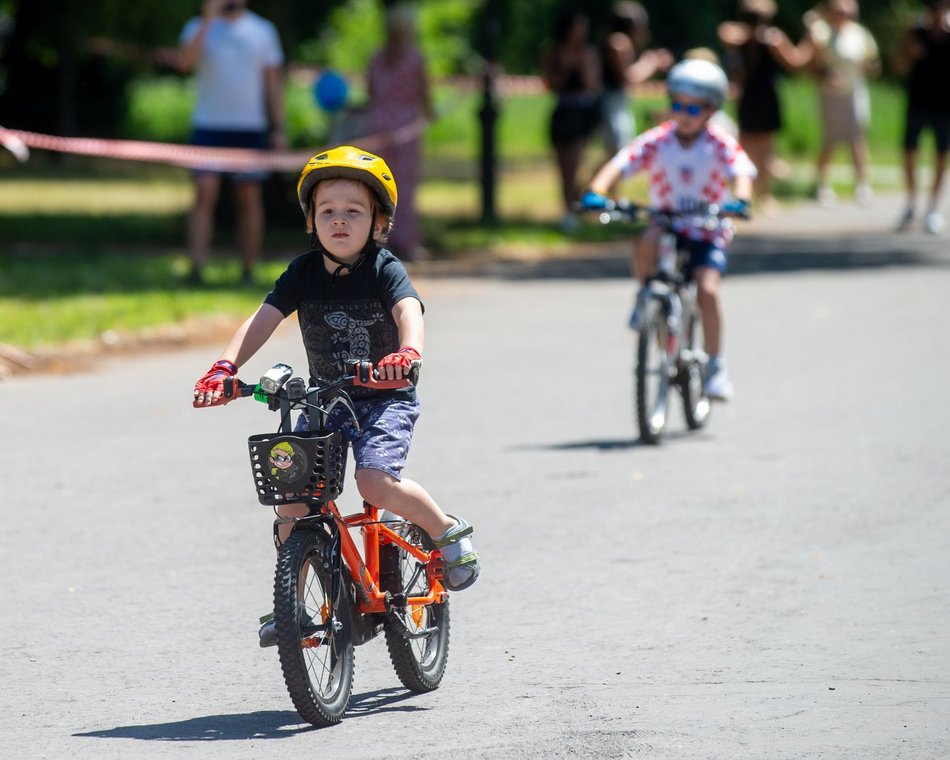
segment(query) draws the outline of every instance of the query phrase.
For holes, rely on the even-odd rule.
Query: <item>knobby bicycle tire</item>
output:
[[[347,707],[352,690],[355,654],[349,623],[348,597],[341,578],[323,567],[324,557],[331,538],[321,528],[297,528],[279,550],[274,585],[274,608],[278,652],[285,683],[294,706],[303,719],[316,726],[328,726],[340,722]]]
[[[679,368],[680,376],[680,387],[683,399],[685,421],[690,430],[695,430],[704,426],[711,410],[711,404],[704,390],[704,382],[705,362],[699,358],[703,355],[703,334],[700,316],[693,307],[688,314],[684,313],[685,321],[681,353],[683,359]]]
[[[669,374],[668,339],[668,329],[663,308],[658,299],[652,298],[647,301],[638,340],[635,374],[637,422],[641,441],[652,444],[658,443],[663,433],[668,415],[668,403],[670,380]]]
[[[401,683],[412,692],[421,693],[432,691],[439,687],[446,668],[449,647],[450,629],[449,604],[444,603],[413,607],[394,607],[388,612],[384,621],[384,633],[392,665]],[[428,593],[430,584],[425,569],[418,560],[393,543],[380,547],[380,586],[395,595],[422,596]],[[429,535],[413,524],[406,522],[392,527],[412,544],[428,550],[434,548]]]

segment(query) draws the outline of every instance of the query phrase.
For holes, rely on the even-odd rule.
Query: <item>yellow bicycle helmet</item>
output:
[[[397,187],[391,171],[383,159],[371,153],[352,146],[340,146],[318,154],[311,158],[302,170],[297,187],[298,200],[309,226],[310,210],[314,187],[322,180],[338,178],[354,179],[368,185],[380,203],[391,225],[397,204]]]

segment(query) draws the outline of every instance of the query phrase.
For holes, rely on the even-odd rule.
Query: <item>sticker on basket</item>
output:
[[[307,457],[301,448],[296,448],[289,441],[281,441],[272,447],[269,454],[270,472],[271,477],[278,481],[287,483],[292,482],[300,478],[307,468]]]

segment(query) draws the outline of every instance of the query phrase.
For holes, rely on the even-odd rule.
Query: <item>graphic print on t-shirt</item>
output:
[[[367,360],[376,362],[385,355],[398,349],[398,333],[395,323],[378,300],[347,302],[344,309],[340,303],[313,301],[304,302],[300,310],[299,318],[306,351],[310,362],[310,371],[314,379],[320,382],[332,381],[342,375],[354,362]]]

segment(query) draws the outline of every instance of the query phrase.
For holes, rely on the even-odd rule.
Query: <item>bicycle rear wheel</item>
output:
[[[658,442],[664,430],[667,419],[671,361],[668,350],[669,342],[669,333],[665,314],[661,302],[652,297],[646,304],[638,341],[635,374],[635,398],[638,426],[641,440],[646,443],[654,444]]]
[[[274,588],[274,608],[278,652],[285,682],[293,704],[304,719],[315,726],[325,726],[337,723],[342,719],[351,694],[354,669],[354,650],[349,625],[348,600],[340,574],[334,573],[323,567],[331,537],[321,528],[297,528],[279,550]]]
[[[383,590],[391,592],[395,602],[384,620],[384,631],[391,662],[400,681],[410,691],[421,693],[432,691],[440,685],[446,667],[449,647],[450,621],[448,602],[429,605],[409,605],[404,602],[409,597],[428,595],[430,587],[425,565],[397,545],[389,544],[380,548],[380,583]],[[391,527],[413,545],[429,551],[434,548],[429,535],[413,524],[405,522]]]
[[[688,314],[684,314],[685,319],[682,350],[680,355],[679,380],[684,406],[684,415],[688,428],[692,430],[701,428],[707,421],[711,408],[710,400],[704,393],[704,378],[707,359],[704,349],[704,338],[700,316],[695,308],[691,308]]]

